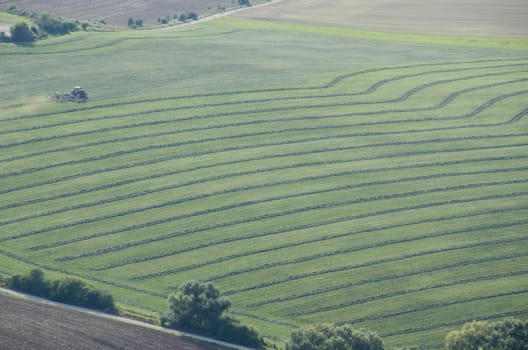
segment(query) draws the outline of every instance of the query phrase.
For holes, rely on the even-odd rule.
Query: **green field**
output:
[[[124,309],[147,315],[167,309],[166,296],[173,287],[189,279],[212,282],[233,300],[232,313],[273,339],[286,339],[294,327],[314,322],[348,323],[377,331],[389,346],[417,344],[437,348],[448,331],[469,320],[527,316],[528,268],[528,40],[433,37],[370,33],[338,28],[245,20],[223,19],[177,30],[144,32],[82,33],[40,42],[34,47],[0,46],[0,272],[4,277],[37,266],[49,273],[80,276],[111,292]],[[84,104],[57,104],[46,101],[46,93],[69,89],[76,84],[86,88],[91,100]]]

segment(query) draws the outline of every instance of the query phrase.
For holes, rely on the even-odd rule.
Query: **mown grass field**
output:
[[[175,31],[130,33],[82,33],[37,44],[35,48],[0,46],[0,200],[0,271],[5,277],[38,266],[48,273],[76,275],[110,291],[128,311],[150,314],[166,310],[166,294],[188,278],[213,282],[233,300],[233,314],[257,327],[270,338],[286,339],[294,327],[313,322],[330,321],[368,327],[380,333],[389,346],[417,344],[433,348],[440,346],[446,333],[467,320],[527,316],[528,268],[528,155],[528,48],[526,40],[431,39],[369,34],[346,29],[225,19]],[[86,88],[92,100],[84,104],[51,104],[43,97],[53,90],[66,90],[78,84]]]

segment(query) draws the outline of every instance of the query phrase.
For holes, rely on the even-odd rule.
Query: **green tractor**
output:
[[[86,91],[82,88],[78,86],[68,93],[56,92],[52,94],[50,94],[50,98],[55,101],[58,102],[75,102],[79,103],[82,102],[86,102],[88,99],[88,95]]]

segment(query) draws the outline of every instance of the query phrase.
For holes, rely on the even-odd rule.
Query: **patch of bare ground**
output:
[[[449,35],[487,36],[494,37],[528,37],[528,1],[523,0],[369,0],[285,0],[283,2],[257,9],[245,11],[234,15],[239,17],[266,20],[277,20],[331,25],[378,31]]]
[[[101,318],[96,316],[11,297],[0,295],[0,349],[5,350],[16,350],[20,349],[29,350],[108,350],[112,349],[145,350],[173,349],[190,350],[213,350],[218,348],[192,342],[184,338],[154,330]]]
[[[158,18],[182,13],[192,11],[198,13],[204,13],[208,11],[217,9],[218,6],[232,6],[232,0],[129,0],[125,1],[119,0],[70,0],[65,2],[64,0],[19,0],[15,1],[11,0],[0,0],[0,9],[6,8],[10,5],[14,5],[21,9],[25,9],[73,19],[98,21],[103,20],[109,24],[126,26],[129,17],[143,20],[145,24],[156,24]]]

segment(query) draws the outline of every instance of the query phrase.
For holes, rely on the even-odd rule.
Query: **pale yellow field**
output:
[[[381,31],[433,34],[512,37],[528,37],[528,1],[523,0],[368,0],[285,0],[280,3],[253,10],[245,11],[236,15],[240,17],[267,20],[280,20],[284,21],[318,23]]]

